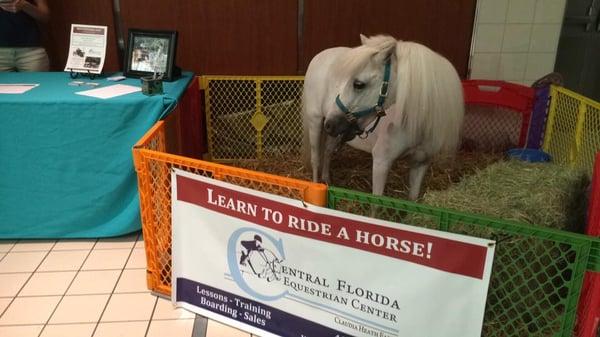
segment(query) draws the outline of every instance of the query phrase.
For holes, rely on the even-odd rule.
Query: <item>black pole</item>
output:
[[[297,4],[298,4],[297,32],[297,75],[303,75],[305,70],[303,68],[304,46],[304,0],[298,0]]]
[[[124,58],[124,48],[125,50],[124,42],[124,38],[122,30],[122,21],[120,9],[120,0],[113,0],[113,18],[114,22],[115,34],[117,41],[117,52],[119,68],[124,71],[124,64],[123,66]]]

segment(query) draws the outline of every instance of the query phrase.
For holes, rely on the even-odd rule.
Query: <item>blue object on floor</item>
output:
[[[551,156],[547,153],[543,151],[538,149],[519,148],[515,148],[507,151],[507,155],[511,158],[519,159],[524,161],[533,162],[547,162],[551,161]]]

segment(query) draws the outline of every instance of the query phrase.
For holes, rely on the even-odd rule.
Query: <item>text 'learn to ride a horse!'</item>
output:
[[[281,210],[274,209],[262,206],[229,196],[215,193],[214,189],[207,189],[207,203],[217,207],[245,215],[255,217],[257,222],[270,222],[282,226],[286,226],[289,231],[298,231],[321,236],[333,237],[344,240],[353,240],[356,242],[377,247],[382,247],[388,250],[396,252],[400,254],[407,254],[423,258],[431,258],[431,253],[433,246],[433,242],[415,242],[410,240],[364,231],[357,229],[352,232],[348,230],[347,226],[341,225],[335,226],[330,223],[321,222],[308,219],[292,214],[286,214]]]
[[[262,226],[276,231],[361,250],[430,267],[436,269],[479,279],[483,278],[483,269],[486,247],[468,244],[460,241],[411,230],[409,226],[401,225],[379,221],[375,223],[368,218],[360,218],[350,219],[341,217],[326,209],[308,205],[299,207],[289,203],[272,200],[219,186],[213,185],[183,177],[178,177],[178,198],[182,201],[190,202],[206,209]],[[453,262],[457,259],[469,259],[474,262],[481,262],[459,267]]]

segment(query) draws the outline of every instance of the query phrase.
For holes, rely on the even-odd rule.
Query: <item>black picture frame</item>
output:
[[[181,73],[179,68],[175,64],[177,45],[177,31],[166,31],[133,29],[129,29],[128,34],[128,43],[125,55],[123,76],[137,78],[149,76],[159,73],[163,76],[163,81],[171,81],[179,77]]]

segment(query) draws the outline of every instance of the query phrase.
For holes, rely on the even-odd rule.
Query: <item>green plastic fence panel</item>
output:
[[[432,207],[412,202],[385,197],[379,197],[360,192],[330,187],[328,194],[328,203],[330,208],[391,221],[496,240],[497,244],[484,319],[483,336],[499,337],[512,336],[524,337],[573,336],[576,311],[585,271],[590,270],[600,271],[600,239],[578,234],[528,225]]]

